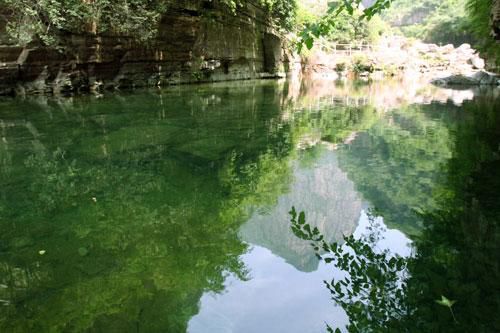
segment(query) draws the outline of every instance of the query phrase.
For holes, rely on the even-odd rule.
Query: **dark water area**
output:
[[[390,82],[371,84],[361,83],[249,81],[65,98],[37,96],[22,99],[0,98],[0,332],[326,332],[326,323],[345,332],[349,323],[358,323],[357,332],[500,332],[500,91],[484,89],[451,90],[425,85]],[[393,315],[399,324],[362,319],[363,314],[335,303],[322,281],[345,276],[344,272],[318,259],[310,243],[297,237],[291,230],[289,210],[293,207],[306,213],[308,224],[317,228],[328,242],[343,242],[343,236],[361,237],[378,228],[376,247],[410,260],[406,269],[405,312]],[[443,296],[455,302],[450,309],[437,302]],[[382,302],[385,311],[397,313]]]

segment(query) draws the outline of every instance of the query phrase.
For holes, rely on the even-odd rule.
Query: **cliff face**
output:
[[[282,76],[292,66],[281,37],[273,32],[267,14],[263,8],[249,1],[234,14],[216,2],[200,0],[188,0],[184,1],[174,1],[161,21],[158,36],[149,46],[137,45],[131,40],[123,37],[70,35],[65,38],[66,52],[41,47],[25,48],[9,46],[0,46],[0,94],[49,93],[67,93],[83,91],[144,86],[157,86],[171,84],[262,78]]]
[[[492,34],[495,39],[500,42],[500,0],[494,0],[492,4],[491,17]]]

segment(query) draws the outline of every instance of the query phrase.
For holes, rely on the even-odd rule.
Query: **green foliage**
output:
[[[500,47],[490,34],[492,29],[490,19],[493,0],[427,0],[423,1],[401,0],[394,0],[392,6],[383,15],[384,19],[393,25],[397,31],[408,37],[419,38],[426,42],[447,44],[452,43],[456,45],[466,42],[477,48],[488,58],[497,62],[497,67],[500,60]]]
[[[466,6],[469,17],[469,24],[468,26],[476,39],[475,45],[479,48],[480,51],[490,59],[496,62],[496,66],[500,68],[500,44],[491,35],[492,28],[490,19],[492,4],[493,6],[493,0],[467,0]]]
[[[356,73],[368,72],[371,73],[375,70],[374,65],[365,55],[357,55],[353,57],[352,66],[352,70]]]
[[[465,4],[466,0],[447,0],[443,1],[439,0],[412,1],[408,0],[395,0],[391,6],[383,15],[386,20],[394,26],[396,30],[400,32],[407,37],[420,39],[426,42],[446,44],[452,43],[458,46],[463,43],[472,41],[471,35],[467,28],[468,19],[465,10]]]
[[[121,0],[117,1],[103,0],[88,1],[76,0],[65,0],[61,1],[51,0],[0,0],[0,6],[8,20],[7,31],[12,39],[18,44],[25,45],[34,40],[39,41],[47,45],[56,45],[60,43],[61,34],[68,32],[81,33],[85,32],[110,33],[132,37],[141,41],[149,40],[156,34],[159,20],[167,8],[166,2],[161,0]]]
[[[362,0],[344,0],[342,1],[335,1],[329,2],[327,13],[314,22],[306,22],[305,27],[300,34],[298,44],[299,52],[305,45],[309,50],[313,47],[315,40],[321,37],[331,37],[336,41],[343,41],[362,40],[369,36],[369,27],[365,20],[370,20],[382,11],[390,6],[392,0],[376,0],[373,5],[367,8],[362,8]],[[380,28],[380,22],[377,22],[374,26],[377,35]]]
[[[297,26],[296,29],[297,31],[301,31],[309,25],[314,23],[315,21],[319,19],[319,14],[314,12],[309,8],[305,6],[303,2],[299,1],[297,5],[296,22]]]
[[[457,302],[455,301],[450,300],[444,296],[441,296],[441,300],[436,300],[437,303],[443,306],[450,308]]]
[[[344,62],[340,62],[335,65],[335,70],[338,72],[343,72],[347,70],[347,64]]]
[[[347,44],[354,41],[358,42],[367,41],[369,32],[368,23],[366,20],[361,20],[362,12],[360,11],[356,11],[351,14],[344,12],[339,13],[329,27],[330,28],[327,34],[323,35],[323,38],[340,43],[345,43]]]
[[[344,236],[344,244],[326,242],[318,230],[305,222],[305,215],[302,211],[299,215],[293,207],[291,211],[291,229],[297,237],[311,242],[317,256],[328,264],[331,264],[344,273],[342,278],[324,282],[332,297],[333,301],[345,310],[350,320],[348,327],[348,332],[373,332],[390,331],[394,329],[399,320],[408,315],[408,309],[405,302],[407,260],[386,250],[377,252],[376,248],[380,232],[374,218],[370,217],[372,228],[371,234],[358,239],[351,236]],[[330,332],[334,332],[329,326]]]
[[[500,157],[498,150],[500,143],[500,121],[498,99],[482,97],[465,105],[463,113],[453,129],[454,151],[453,156],[446,164],[448,177],[445,184],[439,184],[447,190],[435,192],[435,201],[439,204],[433,209],[422,209],[418,217],[422,220],[423,230],[413,243],[413,255],[407,258],[394,257],[388,253],[375,251],[378,237],[376,227],[371,229],[373,236],[357,239],[346,237],[344,245],[324,243],[321,233],[307,225],[304,212],[299,215],[292,209],[291,228],[298,237],[310,241],[316,254],[343,272],[340,279],[325,283],[336,303],[342,306],[350,318],[348,332],[496,332],[500,324],[497,314],[500,310],[500,300],[497,292],[500,279],[499,261],[500,217],[498,203],[500,199]]]
[[[296,0],[257,0],[258,3],[266,8],[269,12],[272,19],[277,25],[280,28],[286,31],[291,31],[294,27],[296,22],[297,2]],[[221,0],[234,14],[238,7],[246,4],[246,0]]]
[[[39,42],[51,46],[59,46],[64,42],[60,39],[68,33],[110,34],[129,37],[138,42],[145,43],[150,41],[156,36],[161,17],[168,9],[172,1],[162,0],[58,0],[0,0],[0,5],[2,17],[7,22],[6,31],[14,44],[26,45],[32,42]],[[267,9],[272,20],[281,28],[288,31],[292,29],[295,23],[296,0],[259,0],[260,4]],[[222,4],[229,7],[230,11],[235,12],[239,6],[244,5],[247,0],[222,0]]]
[[[286,31],[291,31],[295,28],[296,22],[296,15],[298,7],[297,4],[297,0],[260,0],[264,1],[270,10],[271,16],[277,23],[278,27]]]

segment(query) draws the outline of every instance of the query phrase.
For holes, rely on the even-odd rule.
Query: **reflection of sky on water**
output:
[[[401,256],[409,256],[411,253],[411,240],[407,238],[405,234],[400,231],[396,229],[388,229],[385,225],[382,217],[378,217],[374,219],[375,223],[379,223],[382,230],[381,232],[382,236],[377,244],[377,248],[381,250],[389,249],[393,253],[399,254]],[[369,233],[370,220],[366,212],[363,211],[360,218],[358,225],[354,233],[354,237],[358,238]]]
[[[346,319],[342,309],[333,305],[322,281],[332,277],[331,267],[321,263],[315,272],[305,273],[298,270],[281,258],[274,255],[267,249],[255,246],[251,251],[242,258],[250,272],[251,279],[245,283],[233,277],[229,278],[226,283],[226,291],[223,295],[206,294],[201,298],[201,312],[190,320],[188,332],[317,332],[324,331],[325,327],[324,321],[333,318]]]
[[[227,278],[225,293],[218,295],[208,293],[204,294],[200,302],[200,313],[191,319],[188,331],[193,333],[200,332],[292,332],[325,332],[325,322],[339,326],[344,326],[347,322],[347,318],[343,310],[332,303],[329,293],[323,282],[339,276],[339,272],[330,265],[320,262],[318,269],[312,272],[303,272],[298,270],[284,260],[263,247],[253,246],[250,252],[241,257],[250,273],[250,281],[241,281],[234,277]],[[402,255],[410,255],[409,240],[403,233],[386,227],[380,217],[374,220],[379,223],[382,228],[382,238],[379,244],[380,249],[388,248],[392,251]],[[370,224],[368,216],[363,209],[355,234],[356,238],[367,232],[367,228]]]

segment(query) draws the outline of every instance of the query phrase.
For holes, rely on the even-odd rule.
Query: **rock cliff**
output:
[[[70,35],[64,37],[65,45],[64,51],[36,46],[24,48],[6,45],[0,46],[0,94],[57,93],[68,93],[118,88],[229,80],[235,80],[283,76],[290,68],[290,57],[281,37],[273,29],[266,11],[256,3],[248,1],[234,13],[216,1],[195,0],[173,1],[168,11],[161,20],[158,36],[149,46],[139,45],[132,40],[124,37],[108,36]]]

